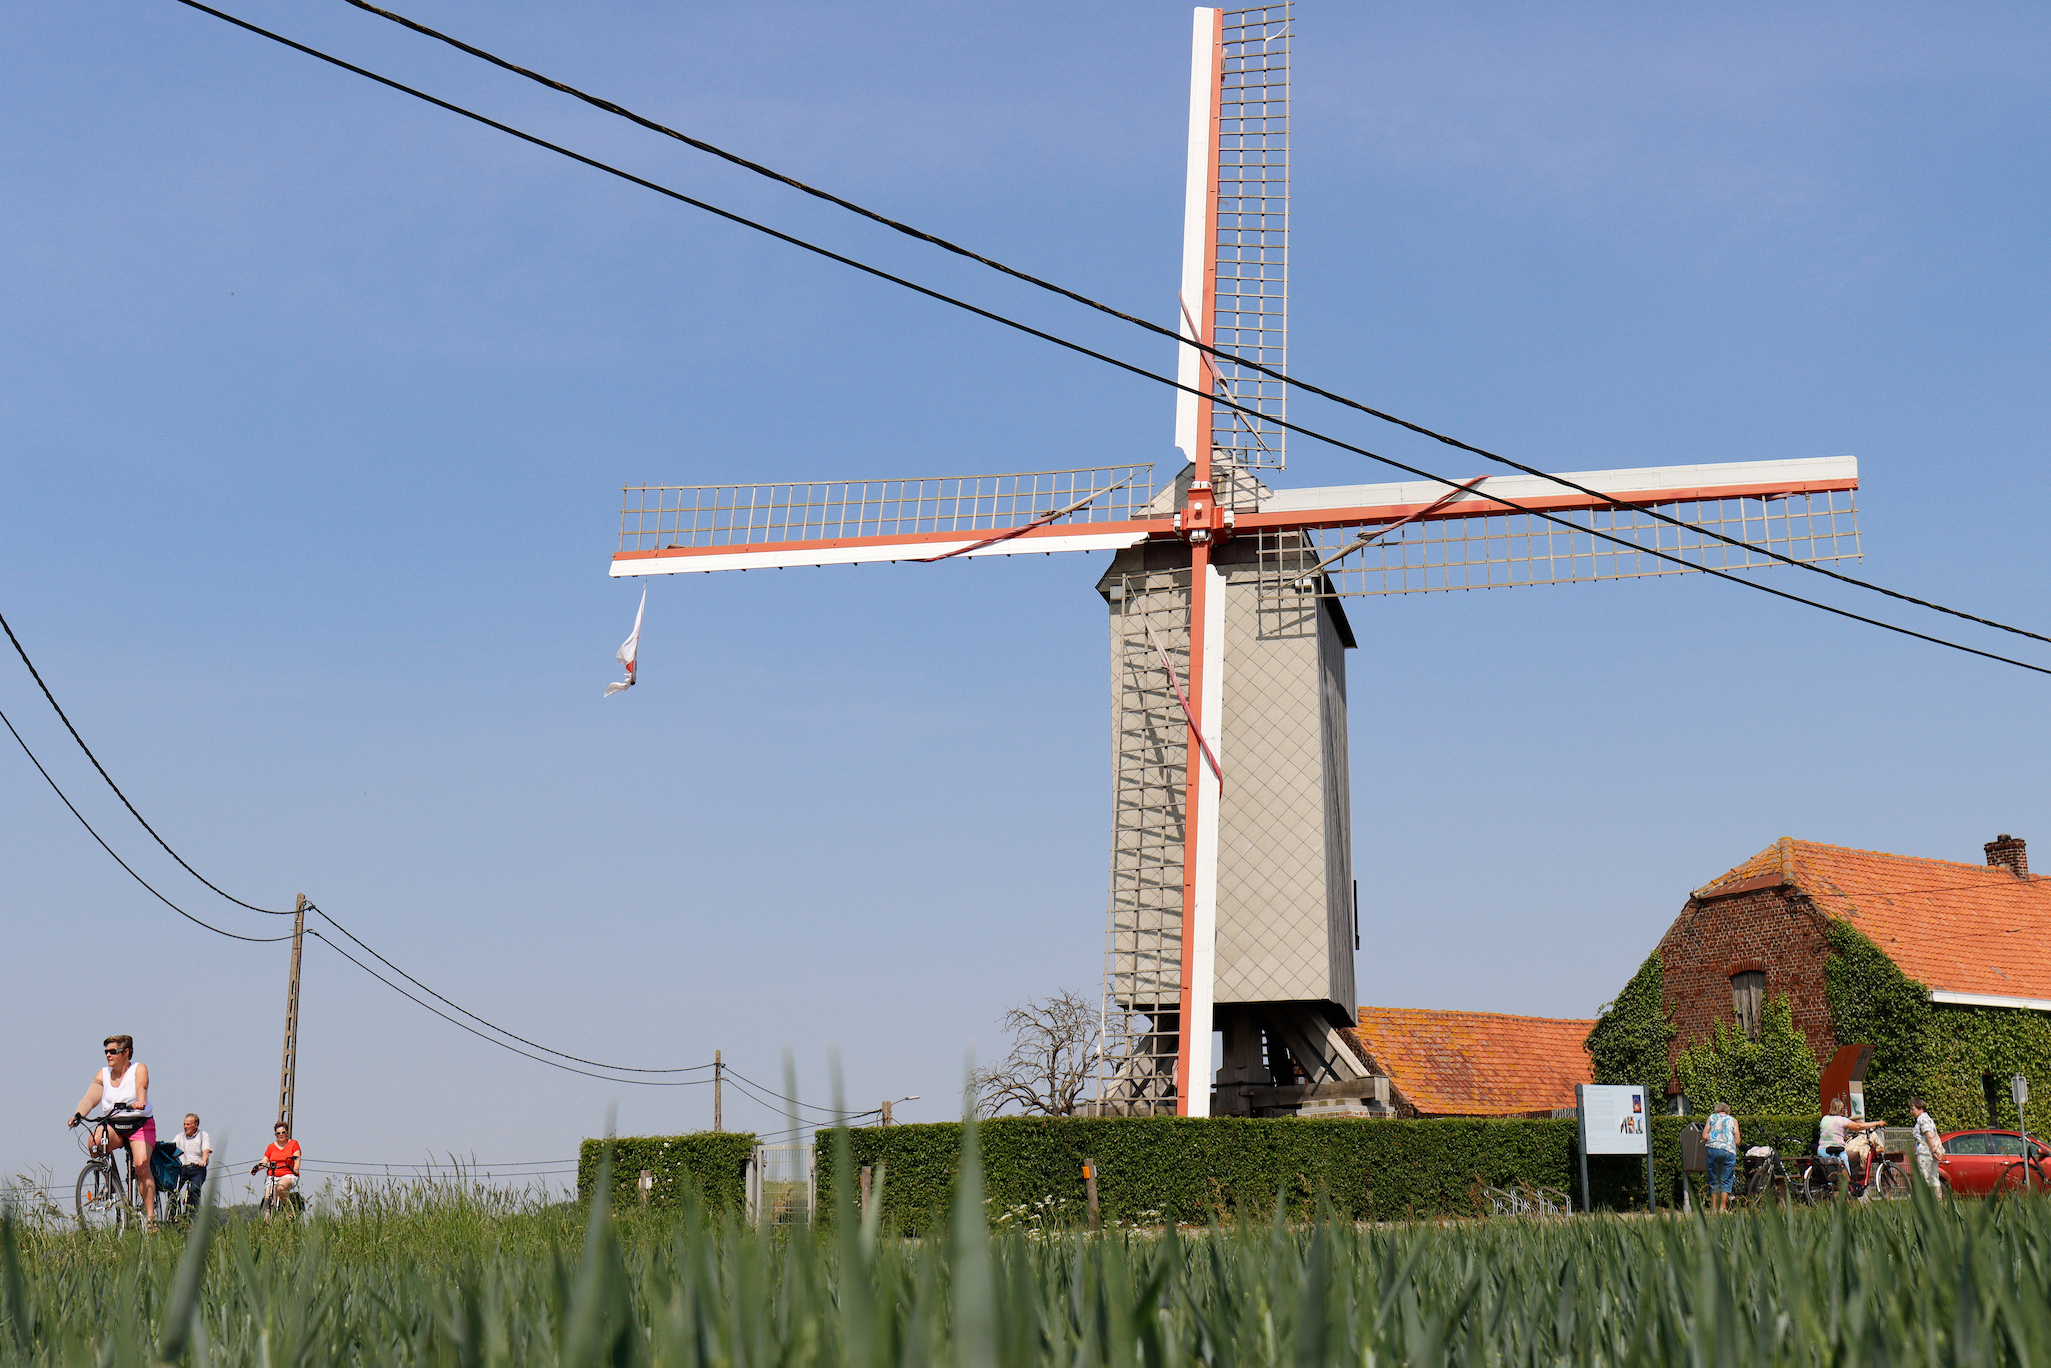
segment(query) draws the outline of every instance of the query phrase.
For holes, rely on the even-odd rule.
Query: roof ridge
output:
[[[1359,1026],[1359,1013],[1371,1011],[1378,1012],[1399,1012],[1420,1013],[1443,1016],[1477,1016],[1507,1020],[1592,1025],[1596,1018],[1558,1018],[1543,1016],[1464,1009],[1445,1009],[1402,1007],[1382,1007],[1369,1004],[1357,1004],[1354,1027]]]
[[[1993,873],[2011,873],[2006,866],[1950,860],[1939,857],[1901,854],[1894,852],[1838,845],[1831,843],[1782,837],[1783,841],[1795,846],[1821,850],[1838,851],[1887,859],[1946,865],[1964,869]]]

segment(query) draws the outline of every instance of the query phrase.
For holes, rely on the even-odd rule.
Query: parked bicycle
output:
[[[1790,1208],[1797,1203],[1807,1204],[1811,1199],[1800,1158],[1791,1159],[1776,1152],[1758,1153],[1756,1148],[1743,1156],[1744,1174],[1741,1195],[1746,1206],[1756,1209],[1775,1204]]]
[[[1903,1200],[1909,1196],[1910,1176],[1905,1166],[1883,1155],[1870,1156],[1864,1163],[1861,1172],[1855,1173],[1848,1164],[1842,1164],[1833,1158],[1811,1155],[1808,1160],[1804,1181],[1810,1203],[1819,1203],[1838,1197],[1860,1200]]]
[[[146,1118],[142,1112],[118,1108],[100,1117],[77,1116],[81,1148],[87,1153],[87,1163],[78,1176],[74,1190],[76,1216],[83,1228],[124,1231],[132,1225],[141,1225],[140,1187],[123,1123],[134,1121],[127,1131],[138,1129]]]

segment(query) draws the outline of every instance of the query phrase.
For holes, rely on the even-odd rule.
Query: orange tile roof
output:
[[[1761,881],[1775,875],[1809,895],[1821,911],[1850,922],[1877,944],[1910,977],[1937,991],[2051,1000],[2051,877],[2018,878],[2005,867],[1895,855],[1784,838],[1697,891],[1697,898],[1745,881]]]
[[[1360,1006],[1358,1027],[1349,1033],[1410,1104],[1426,1115],[1507,1115],[1572,1107],[1575,1103],[1574,1084],[1593,1082],[1590,1058],[1582,1045],[1595,1022],[1487,1013]]]

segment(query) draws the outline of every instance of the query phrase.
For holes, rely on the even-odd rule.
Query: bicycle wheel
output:
[[[1882,1162],[1878,1167],[1865,1195],[1867,1200],[1903,1200],[1909,1196],[1910,1180],[1906,1171],[1901,1166],[1891,1162]]]
[[[2002,1197],[2019,1195],[2025,1190],[2027,1177],[2024,1163],[2019,1160],[2006,1166],[1991,1191],[1991,1195]]]
[[[125,1186],[111,1163],[89,1162],[79,1175],[75,1187],[75,1208],[80,1225],[86,1229],[124,1231],[130,1223],[134,1214]]]
[[[1802,1179],[1805,1199],[1812,1205],[1820,1204],[1839,1195],[1848,1183],[1848,1176],[1835,1164],[1811,1163]]]

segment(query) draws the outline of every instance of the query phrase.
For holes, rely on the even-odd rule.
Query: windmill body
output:
[[[1109,615],[1114,822],[1104,990],[1105,1046],[1095,1109],[1104,1114],[1285,1114],[1312,1104],[1374,1115],[1388,1096],[1340,1034],[1352,1017],[1358,924],[1352,855],[1345,656],[1357,641],[1341,598],[1767,567],[1770,552],[1804,561],[1855,558],[1857,462],[1849,457],[1588,471],[1553,479],[1527,475],[1286,490],[1267,483],[1284,464],[1286,387],[1272,377],[1184,345],[1175,433],[1188,465],[1158,487],[1151,464],[977,476],[753,485],[629,487],[611,573],[619,577],[1076,551],[1113,553],[1097,586]],[[1195,12],[1181,321],[1183,336],[1281,372],[1286,359],[1289,4]]]

